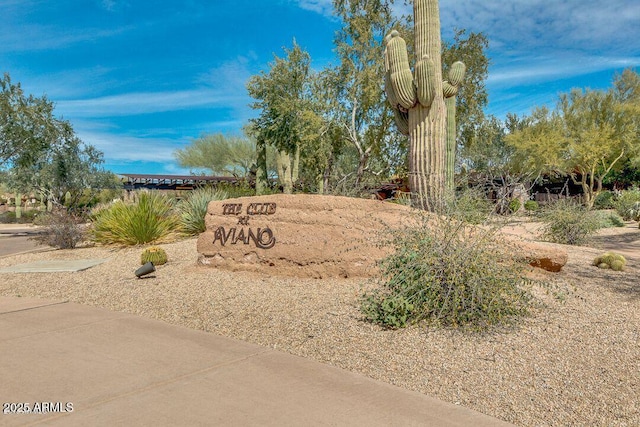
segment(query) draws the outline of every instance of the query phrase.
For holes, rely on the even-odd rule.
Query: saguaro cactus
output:
[[[450,191],[454,192],[454,184],[455,162],[457,143],[456,134],[457,130],[456,115],[456,96],[465,74],[466,68],[464,63],[458,61],[451,65],[448,76],[448,80],[443,82],[443,94],[445,99],[445,103],[447,111],[446,128],[446,153],[445,157],[446,161],[445,176],[446,188]]]
[[[386,69],[385,84],[388,101],[393,106],[398,129],[409,137],[409,182],[414,206],[424,209],[434,211],[443,200],[448,180],[453,187],[453,167],[455,159],[455,96],[464,76],[465,68],[461,61],[452,65],[448,81],[443,81],[442,74],[439,8],[437,0],[414,0],[415,48],[417,60],[413,74],[409,65],[406,43],[394,29],[385,39],[385,65]],[[445,97],[449,100],[451,116],[448,122],[454,131],[447,132],[447,108]],[[453,137],[447,148],[447,133]]]

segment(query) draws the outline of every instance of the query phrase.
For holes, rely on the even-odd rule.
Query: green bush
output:
[[[256,188],[252,188],[247,181],[242,180],[242,181],[233,184],[231,183],[222,183],[217,186],[217,188],[220,192],[224,192],[228,196],[225,198],[233,198],[249,196],[256,196],[255,189]]]
[[[628,210],[628,214],[631,220],[640,222],[640,201],[638,201]]]
[[[167,252],[162,248],[158,246],[152,246],[147,248],[142,252],[141,257],[141,264],[143,265],[149,262],[153,262],[154,266],[166,264],[168,260]]]
[[[626,259],[622,255],[611,252],[607,252],[595,258],[591,265],[593,265],[603,269],[611,269],[615,271],[622,271],[626,264]]]
[[[625,224],[622,218],[618,215],[616,211],[602,210],[597,210],[590,213],[595,216],[597,223],[597,228],[603,228],[624,227]]]
[[[594,200],[593,208],[598,210],[605,209],[614,209],[614,202],[615,196],[613,192],[606,190],[597,194]]]
[[[539,209],[539,204],[537,201],[531,200],[527,200],[529,201],[525,201],[524,205],[524,209],[529,212],[537,212]]]
[[[584,207],[568,199],[561,199],[551,204],[547,205],[541,214],[541,219],[544,223],[542,230],[542,236],[545,240],[556,243],[575,245],[579,245],[585,243],[592,234],[599,229],[598,218]]]
[[[85,230],[83,225],[84,221],[81,217],[72,214],[63,209],[59,209],[48,213],[44,213],[35,219],[34,223],[43,227],[41,232],[30,239],[40,243],[60,249],[71,249],[76,248],[77,244],[85,240],[86,236]]]
[[[518,199],[511,199],[508,206],[510,214],[511,213],[516,213],[520,210],[521,206],[521,201]]]
[[[423,216],[419,225],[400,230],[389,231],[392,237],[387,244],[394,249],[392,253],[380,262],[380,276],[377,290],[363,294],[361,310],[368,320],[390,328],[397,328],[424,320],[436,325],[481,329],[510,322],[528,313],[531,296],[519,286],[523,281],[524,266],[510,254],[503,241],[499,242],[494,238],[495,230],[473,228],[453,218],[433,215],[430,220]]]
[[[640,188],[636,187],[628,190],[624,190],[619,193],[615,198],[613,204],[614,208],[618,213],[625,221],[632,220],[632,210],[635,203],[640,202]]]
[[[192,191],[186,198],[179,203],[178,208],[180,212],[184,232],[190,235],[196,235],[204,232],[206,228],[204,219],[206,215],[208,205],[211,200],[222,200],[228,198],[227,192],[223,190],[215,189],[211,187],[203,187]]]
[[[493,211],[494,207],[492,203],[481,189],[477,188],[468,188],[457,194],[456,197],[448,201],[445,210],[445,214],[470,224],[480,224],[486,221]]]
[[[120,201],[114,203],[111,207],[103,209],[96,213],[93,225],[92,236],[96,242],[104,244],[135,245],[156,242],[172,241],[182,234],[182,226],[180,216],[175,212],[173,200],[161,194],[152,192],[141,192],[138,196],[138,200],[134,203],[130,204]]]
[[[23,209],[21,213],[21,217],[19,218],[16,217],[16,212],[12,211],[3,212],[0,216],[0,223],[15,223],[24,224],[33,223],[38,216],[42,212],[34,209],[32,210],[25,210]]]

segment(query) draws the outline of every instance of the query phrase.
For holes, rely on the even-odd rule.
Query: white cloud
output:
[[[56,111],[69,118],[98,117],[112,117],[186,110],[197,108],[218,108],[229,109],[238,113],[246,109],[251,100],[246,91],[246,82],[252,74],[250,67],[255,55],[251,53],[247,56],[240,56],[226,61],[204,73],[194,76],[194,87],[171,91],[127,92],[115,95],[92,97],[86,97],[86,94],[99,92],[109,89],[113,90],[114,78],[109,75],[114,70],[99,68],[71,70],[56,76],[49,76],[47,86],[55,88],[50,98],[56,100]],[[126,87],[135,87],[135,82],[121,82],[122,90]]]
[[[331,16],[333,9],[332,0],[296,0],[302,9],[308,10],[327,16]]]
[[[615,47],[619,51],[637,51],[637,29],[640,18],[640,3],[626,0],[610,0],[606,2],[594,0],[515,0],[508,2],[493,0],[441,0],[440,5],[442,27],[445,32],[457,28],[464,28],[473,31],[481,31],[488,35],[491,43],[506,49],[521,50],[540,48],[558,50],[567,49],[587,51],[598,51],[602,49]]]
[[[518,85],[529,84],[562,78],[569,76],[579,76],[607,70],[636,66],[640,65],[640,59],[631,57],[575,56],[553,57],[539,57],[534,56],[514,63],[506,62],[492,69],[488,77],[487,84],[500,84],[503,88]]]
[[[18,26],[8,25],[3,25],[0,29],[0,44],[5,52],[15,51],[19,52],[30,51],[37,51],[53,49],[58,49],[71,46],[75,44],[104,38],[115,37],[135,28],[132,26],[126,26],[115,28],[106,29],[90,28],[76,29],[62,28],[54,26],[24,23]],[[24,36],[28,33],[28,37]]]
[[[257,60],[257,55],[253,52],[249,52],[247,56],[238,56],[225,61],[219,65],[202,74],[197,77],[197,82],[213,88],[223,89],[228,92],[246,92],[246,84],[249,78],[254,74],[251,70],[252,63]]]
[[[82,117],[110,117],[153,113],[184,110],[199,107],[225,107],[233,103],[238,95],[225,93],[212,89],[195,89],[191,90],[131,93],[87,99],[57,101],[56,106],[58,111],[62,112],[65,116]]]
[[[104,133],[88,130],[76,129],[77,135],[86,143],[92,145],[104,153],[104,157],[109,161],[126,162],[146,161],[151,162],[174,162],[173,153],[180,141],[164,138],[142,138],[125,135],[120,135],[109,133]]]

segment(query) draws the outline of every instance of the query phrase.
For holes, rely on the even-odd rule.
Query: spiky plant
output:
[[[136,203],[130,204],[119,201],[108,208],[99,212],[94,219],[92,231],[92,236],[95,241],[102,244],[135,245],[153,242],[161,242],[174,240],[182,234],[182,226],[179,215],[175,212],[173,200],[159,193],[141,192]]]
[[[626,259],[622,255],[615,253],[611,252],[607,252],[595,258],[592,264],[593,265],[603,269],[611,269],[615,271],[622,271],[626,264]]]
[[[206,215],[209,202],[213,200],[222,200],[228,198],[228,192],[210,187],[203,187],[192,191],[186,198],[179,203],[178,207],[181,217],[184,232],[190,235],[196,235],[205,231],[206,227],[204,219]]]
[[[143,265],[148,262],[152,262],[154,266],[161,265],[167,263],[168,257],[166,251],[162,248],[158,246],[152,246],[147,248],[142,252],[141,257],[141,264]]]
[[[413,198],[413,203],[416,207],[433,211],[438,209],[444,198],[447,185],[453,186],[453,168],[455,161],[455,96],[464,77],[465,65],[458,61],[451,66],[448,81],[443,82],[442,74],[439,8],[437,0],[414,0],[415,41],[416,62],[414,74],[411,70],[405,42],[396,30],[392,31],[385,39],[385,87],[388,100],[394,110],[397,126],[400,132],[409,136],[409,184]]]

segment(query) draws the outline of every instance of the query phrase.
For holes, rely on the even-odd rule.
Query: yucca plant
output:
[[[115,203],[109,208],[97,213],[93,226],[92,235],[96,242],[106,244],[135,245],[156,242],[162,242],[174,240],[183,232],[180,217],[174,209],[173,199],[158,193],[142,192],[138,195],[138,199],[133,205],[120,201]]]
[[[204,232],[206,228],[204,219],[207,212],[207,208],[210,201],[215,200],[222,200],[226,199],[228,195],[226,191],[215,189],[211,187],[202,187],[191,192],[184,200],[179,203],[178,208],[180,212],[184,232],[190,235],[196,235]]]

